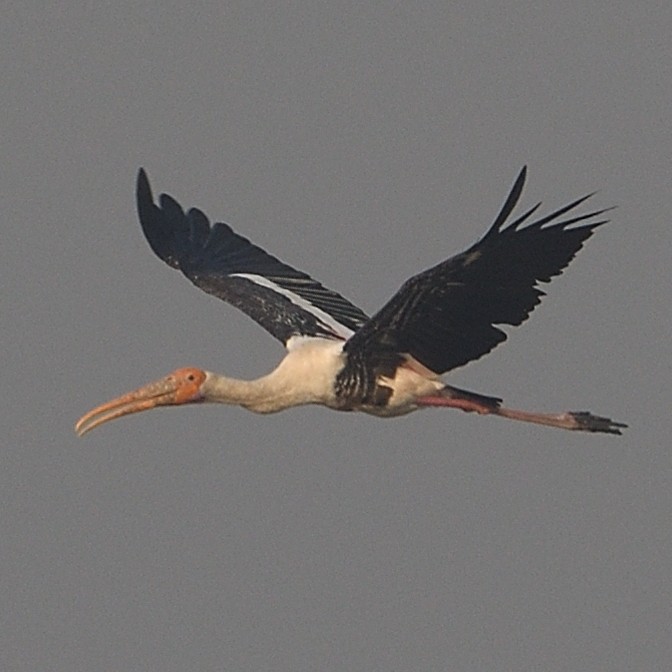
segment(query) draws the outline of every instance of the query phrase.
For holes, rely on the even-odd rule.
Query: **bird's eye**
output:
[[[191,382],[193,382],[195,379],[195,375],[192,373],[187,376],[187,380]]]

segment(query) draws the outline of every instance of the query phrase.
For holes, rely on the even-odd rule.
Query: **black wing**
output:
[[[170,266],[180,270],[198,287],[240,309],[286,345],[293,336],[306,336],[346,339],[369,319],[365,313],[338,294],[326,288],[306,274],[283,263],[235,232],[225,223],[211,224],[203,212],[194,208],[185,213],[180,205],[168,195],[162,193],[157,206],[154,201],[146,173],[140,168],[137,181],[137,209],[143,231],[153,251]]]
[[[520,227],[541,204],[535,206],[505,228],[505,223],[520,197],[526,177],[526,168],[523,168],[493,225],[481,240],[467,250],[408,280],[384,307],[345,344],[345,351],[354,355],[375,357],[375,353],[390,352],[408,353],[432,371],[442,373],[483,356],[508,337],[496,324],[520,325],[540,302],[544,292],[535,285],[539,282],[548,282],[565,268],[595,229],[606,221],[596,221],[570,228],[574,224],[600,215],[604,210],[557,220],[590,197],[584,197],[526,226]]]

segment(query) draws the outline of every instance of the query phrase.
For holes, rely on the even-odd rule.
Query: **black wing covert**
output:
[[[180,270],[198,287],[240,309],[285,344],[294,336],[311,336],[345,340],[369,319],[361,310],[338,294],[326,288],[306,274],[290,267],[233,231],[228,225],[220,222],[212,225],[204,213],[194,207],[185,213],[177,201],[165,194],[160,195],[158,206],[154,202],[146,172],[140,168],[137,181],[137,209],[143,231],[153,251],[170,266]]]
[[[561,273],[597,227],[607,221],[596,221],[567,228],[606,212],[601,210],[556,221],[590,197],[585,196],[524,227],[520,226],[539,208],[540,202],[509,225],[504,226],[522,193],[527,168],[523,168],[494,223],[482,239],[467,250],[409,279],[381,310],[345,344],[345,352],[361,354],[390,351],[409,354],[435,373],[443,373],[485,355],[508,337],[496,324],[517,326],[524,322],[545,294],[537,285]]]

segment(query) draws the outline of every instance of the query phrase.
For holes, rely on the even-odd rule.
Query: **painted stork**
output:
[[[508,337],[497,325],[517,326],[526,320],[545,293],[536,285],[560,274],[603,220],[597,219],[605,210],[576,215],[575,211],[592,193],[524,226],[540,203],[506,225],[522,191],[527,171],[523,167],[490,230],[471,248],[409,279],[373,317],[302,272],[292,268],[233,231],[226,223],[211,224],[203,211],[193,208],[185,212],[175,199],[163,193],[155,205],[146,172],[140,168],[137,180],[137,208],[144,235],[155,254],[170,266],[179,270],[198,287],[240,309],[287,346],[287,354],[274,371],[254,381],[238,380],[196,368],[182,368],[157,381],[90,410],[75,424],[79,436],[110,420],[160,406],[213,402],[238,405],[258,413],[269,413],[304,404],[320,404],[339,411],[361,411],[378,416],[394,417],[427,407],[445,407],[573,430],[619,434],[626,425],[588,412],[540,413],[503,408],[501,399],[470,392],[443,383],[439,375],[484,356]]]

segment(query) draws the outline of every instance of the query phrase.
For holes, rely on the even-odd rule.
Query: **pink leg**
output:
[[[466,412],[475,412],[479,414],[488,414],[498,412],[494,406],[488,406],[469,399],[455,398],[440,396],[426,396],[417,398],[415,402],[420,406],[424,406],[447,407],[460,409]]]
[[[626,424],[615,422],[610,419],[593,415],[587,412],[567,412],[556,414],[530,412],[491,405],[482,404],[472,400],[435,396],[419,397],[415,402],[420,406],[436,406],[457,408],[467,412],[475,412],[479,414],[492,414],[505,418],[571,430],[607,433],[621,435],[620,428],[626,428]]]

